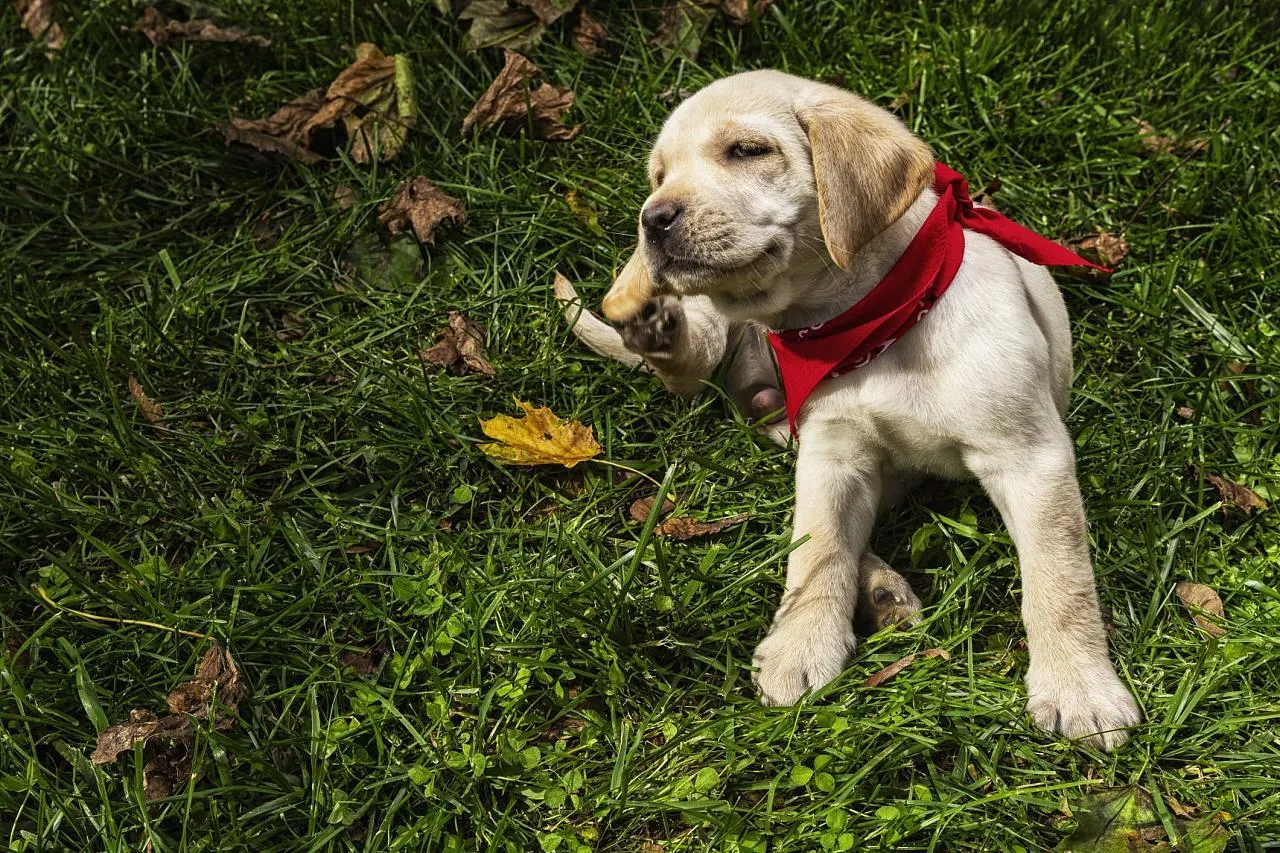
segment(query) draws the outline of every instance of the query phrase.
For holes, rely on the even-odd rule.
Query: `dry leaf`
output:
[[[1165,154],[1174,153],[1175,143],[1172,137],[1160,135],[1153,126],[1147,120],[1133,119],[1138,123],[1140,139],[1144,148],[1151,154]]]
[[[1114,268],[1128,255],[1130,247],[1126,240],[1098,229],[1096,234],[1068,241],[1068,247],[1090,259],[1095,259],[1101,265]]]
[[[142,19],[132,27],[131,31],[143,33],[155,45],[181,41],[234,43],[263,47],[270,45],[270,40],[241,27],[220,27],[210,19],[196,19],[185,21],[178,21],[170,19],[154,7],[148,7],[144,10]]]
[[[364,651],[348,651],[339,656],[339,666],[352,669],[355,674],[363,676],[373,674],[377,671],[379,663],[385,653],[383,649],[375,647]]]
[[[95,764],[113,763],[123,754],[132,751],[139,741],[144,745],[143,794],[148,801],[168,796],[190,777],[195,731],[194,721],[212,719],[215,729],[226,731],[234,724],[239,702],[246,696],[238,668],[229,654],[216,641],[197,666],[194,680],[181,684],[169,694],[168,701],[172,714],[159,718],[146,709],[131,711],[129,720],[106,728],[98,736],[96,746],[89,759]]]
[[[742,513],[737,515],[710,522],[698,521],[688,517],[676,517],[667,519],[655,527],[654,531],[656,535],[683,541],[699,537],[715,534],[743,522],[749,518],[749,513]]]
[[[471,22],[464,40],[464,48],[473,51],[488,47],[503,46],[514,50],[529,51],[539,42],[549,26],[577,5],[578,0],[472,0],[459,14],[459,19]]]
[[[450,311],[448,315],[448,324],[441,333],[440,340],[430,348],[419,353],[419,357],[424,363],[444,369],[455,375],[478,373],[491,376],[495,374],[495,369],[484,355],[485,329],[460,312]]]
[[[702,40],[716,13],[718,5],[714,0],[675,0],[660,9],[656,31],[651,43],[669,56],[679,54],[691,61],[696,59]]]
[[[275,335],[278,340],[286,342],[302,339],[306,336],[307,325],[304,318],[297,312],[292,310],[286,310],[281,317],[281,328],[276,330]]]
[[[388,161],[397,155],[416,116],[412,70],[408,58],[402,55],[386,56],[374,45],[365,43],[356,47],[356,60],[340,73],[325,91],[313,90],[295,99],[267,118],[258,120],[236,119],[223,128],[227,141],[248,145],[262,151],[285,154],[308,164],[320,162],[324,157],[313,147],[319,130],[341,126],[351,158],[360,163],[371,163],[376,153],[379,160]]]
[[[941,658],[945,660],[950,660],[950,654],[945,650],[938,648],[932,648],[921,652],[908,655],[887,666],[868,677],[864,682],[862,686],[866,688],[878,687],[894,677],[918,658]]]
[[[753,5],[746,0],[721,0],[719,7],[732,24],[739,26],[748,25],[754,19],[760,18],[772,4],[774,0],[757,0]]]
[[[64,44],[65,36],[60,26],[54,19],[54,7],[53,0],[15,0],[15,7],[24,27],[35,40],[44,42],[50,51],[60,49]]]
[[[605,237],[606,233],[599,223],[598,213],[592,204],[584,198],[578,190],[569,190],[564,197],[565,201],[576,218],[592,233],[601,237]]]
[[[1195,415],[1195,411],[1193,408],[1185,406],[1181,406],[1177,408],[1176,413],[1181,418],[1188,420],[1192,419]]]
[[[435,229],[447,219],[456,226],[466,222],[465,211],[460,201],[438,189],[426,177],[418,176],[401,182],[392,198],[382,204],[379,209],[378,222],[384,225],[393,236],[411,227],[419,243],[428,246],[434,246]]]
[[[608,41],[608,33],[604,26],[584,9],[580,12],[577,23],[573,31],[572,37],[575,47],[586,56],[599,57],[608,54],[604,44]]]
[[[342,184],[335,187],[333,194],[333,199],[335,204],[340,211],[346,211],[354,207],[358,199],[358,192],[351,186],[346,184]]]
[[[541,74],[540,70],[525,57],[511,50],[504,50],[505,64],[493,82],[464,119],[462,129],[463,137],[497,126],[505,135],[516,136],[525,130],[532,138],[550,141],[569,141],[578,135],[583,126],[570,127],[561,123],[562,115],[573,105],[574,92],[543,82],[534,89],[528,88]]]
[[[164,427],[164,413],[162,405],[148,396],[135,376],[131,373],[128,378],[128,389],[131,396],[135,401],[141,414],[148,423],[154,426]]]
[[[629,507],[629,515],[635,521],[642,524],[646,522],[656,501],[656,495],[635,500]],[[675,504],[668,498],[664,498],[658,515],[664,515],[670,512],[675,508]]]
[[[1192,853],[1222,853],[1233,836],[1222,824],[1230,818],[1224,811],[1188,821],[1184,816],[1160,818],[1153,796],[1143,789],[1135,786],[1130,788],[1112,788],[1096,789],[1068,807],[1077,819],[1077,828],[1071,836],[1063,840],[1055,849],[1067,853],[1136,853],[1142,851],[1165,853],[1176,850]],[[1170,837],[1165,820],[1171,820],[1174,837]],[[1162,798],[1167,805],[1170,797]]]
[[[972,196],[972,200],[975,205],[980,205],[998,211],[997,207],[992,199],[993,195],[1002,188],[1002,182],[997,176],[983,186],[977,193]]]
[[[1195,465],[1190,465],[1191,469],[1194,474],[1200,475],[1217,490],[1224,505],[1237,507],[1250,515],[1254,510],[1266,510],[1268,505],[1265,499],[1250,488],[1226,478],[1204,471]]]
[[[480,450],[491,457],[519,465],[559,464],[569,468],[600,454],[603,450],[596,441],[591,428],[574,421],[564,421],[547,408],[516,400],[516,404],[523,410],[525,416],[518,418],[502,415],[481,422],[482,431],[496,442],[479,445]]]
[[[1207,585],[1186,581],[1179,581],[1175,587],[1175,593],[1191,612],[1197,625],[1214,637],[1223,637],[1227,631],[1219,624],[1225,617],[1224,606],[1217,592]],[[1205,614],[1216,617],[1216,621],[1208,618]]]

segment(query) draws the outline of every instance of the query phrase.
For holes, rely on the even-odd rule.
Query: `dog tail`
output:
[[[642,366],[644,362],[641,356],[625,348],[620,334],[612,327],[584,307],[574,287],[566,277],[557,272],[553,287],[556,298],[561,302],[566,320],[575,336],[590,349],[598,354],[617,360],[629,366]]]

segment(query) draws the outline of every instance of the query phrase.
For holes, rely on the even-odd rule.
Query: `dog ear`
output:
[[[632,255],[618,275],[602,303],[602,310],[607,319],[615,323],[625,322],[638,314],[643,306],[655,293],[655,284],[648,265],[637,251]]]
[[[797,110],[797,117],[809,140],[823,237],[832,260],[843,269],[847,269],[857,251],[900,217],[933,180],[933,156],[928,146],[908,131],[896,117],[849,92],[832,89],[827,95]]]

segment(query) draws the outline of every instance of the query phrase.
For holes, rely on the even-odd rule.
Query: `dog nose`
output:
[[[666,201],[649,205],[644,208],[641,215],[641,221],[647,235],[652,239],[661,241],[672,228],[680,217],[684,209],[682,203]]]

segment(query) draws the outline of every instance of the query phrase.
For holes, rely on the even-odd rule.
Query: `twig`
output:
[[[180,629],[149,621],[123,618],[101,616],[73,609],[54,601],[40,584],[33,584],[32,589],[42,600],[56,610],[97,622],[121,625],[132,625],[152,628],[168,632],[173,632],[186,636],[201,639],[208,639],[211,635]]]

